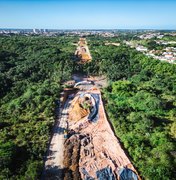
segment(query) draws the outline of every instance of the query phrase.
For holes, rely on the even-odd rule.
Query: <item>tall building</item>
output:
[[[33,29],[33,33],[37,34],[35,33],[37,33],[37,29]]]

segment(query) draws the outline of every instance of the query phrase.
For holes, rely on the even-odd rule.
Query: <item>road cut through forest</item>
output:
[[[128,179],[132,178],[136,180],[140,178],[136,170],[121,145],[118,138],[115,135],[111,125],[107,118],[104,108],[104,106],[101,95],[100,87],[103,87],[107,84],[105,78],[97,77],[90,77],[74,75],[73,77],[74,87],[64,89],[60,101],[59,115],[56,121],[47,154],[43,175],[43,179],[62,179],[66,180],[75,179],[91,180],[96,179],[103,180],[107,179],[112,180],[119,179]]]

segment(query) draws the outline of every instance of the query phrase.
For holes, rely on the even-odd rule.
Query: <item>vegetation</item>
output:
[[[176,41],[176,36],[169,35],[165,35],[163,38],[163,40],[168,41]]]
[[[62,37],[53,38],[49,37],[30,37],[15,36],[11,37],[0,37],[0,42],[1,46],[0,51],[0,118],[0,179],[37,179],[40,175],[43,164],[43,156],[46,151],[47,143],[49,139],[49,134],[54,121],[54,116],[55,102],[58,98],[61,90],[61,82],[71,78],[73,63],[70,59],[72,58],[75,47],[71,45],[73,39]]]
[[[58,99],[59,93],[62,89],[61,83],[70,78],[73,72],[84,73],[88,75],[106,75],[110,84],[103,92],[106,103],[106,110],[113,125],[116,133],[126,148],[134,164],[137,168],[144,179],[174,179],[176,161],[175,158],[176,118],[176,65],[158,61],[148,57],[122,44],[122,39],[133,38],[132,35],[126,38],[122,35],[117,38],[105,38],[97,36],[89,36],[88,43],[93,59],[90,63],[84,65],[76,64],[72,61],[74,52],[76,47],[71,44],[77,42],[78,38],[72,37],[23,37],[19,36],[7,37],[0,37],[1,46],[0,51],[0,135],[0,179],[38,179],[41,172],[43,157],[46,149],[50,131],[54,121],[54,117],[55,101]],[[105,42],[121,42],[121,46],[117,47],[112,45],[106,46]],[[72,171],[72,167],[69,163],[67,167],[70,173],[65,176],[72,177],[76,176]],[[154,44],[148,44],[150,47]],[[77,165],[73,168],[77,169]]]
[[[106,74],[110,81],[110,86],[104,90],[104,97],[106,101],[106,107],[109,117],[113,124],[115,131],[127,150],[134,164],[138,169],[140,174],[146,179],[174,179],[176,161],[175,160],[175,146],[174,139],[176,135],[176,128],[175,130],[176,119],[176,65],[162,62],[149,58],[142,54],[125,46],[117,47],[110,46],[110,47],[100,45],[92,54],[94,62],[92,60],[92,65],[90,64],[89,69],[85,69],[89,72],[90,68],[94,67],[99,74]]]
[[[110,82],[109,87],[104,90],[104,98],[106,101],[106,109],[110,120],[111,120],[117,135],[123,143],[139,172],[145,179],[174,179],[176,161],[175,156],[175,145],[174,141],[176,136],[176,79],[176,65],[158,61],[148,57],[132,49],[121,44],[121,47],[107,46],[103,45],[107,40],[106,38],[96,39],[92,38],[90,42],[90,48],[93,58],[92,62],[84,66],[81,70],[89,75],[93,74],[106,75]]]

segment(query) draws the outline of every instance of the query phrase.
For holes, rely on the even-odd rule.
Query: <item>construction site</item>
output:
[[[80,64],[84,64],[91,61],[92,59],[87,43],[86,39],[84,38],[80,38],[78,43],[77,46],[77,50],[75,51],[75,55],[78,60]]]
[[[58,112],[58,116],[53,130],[53,134],[50,143],[45,161],[45,165],[42,178],[46,180],[53,180],[57,179],[62,180],[126,180],[140,180],[138,173],[125,152],[120,143],[118,138],[115,135],[112,125],[108,120],[105,112],[101,94],[101,88],[103,88],[107,85],[107,81],[105,77],[90,77],[75,75],[73,75],[72,86],[71,88],[65,88],[60,97]],[[85,56],[82,56],[80,48],[85,47],[86,41],[82,37],[79,42],[79,47],[75,53],[84,59],[80,60],[85,63],[86,56],[87,57],[88,62],[91,58],[90,54],[83,53]],[[86,45],[86,53],[88,48]]]

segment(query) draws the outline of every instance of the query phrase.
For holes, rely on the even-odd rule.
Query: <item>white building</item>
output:
[[[137,45],[136,50],[142,52],[146,52],[148,49],[146,47],[142,46],[138,46]]]

